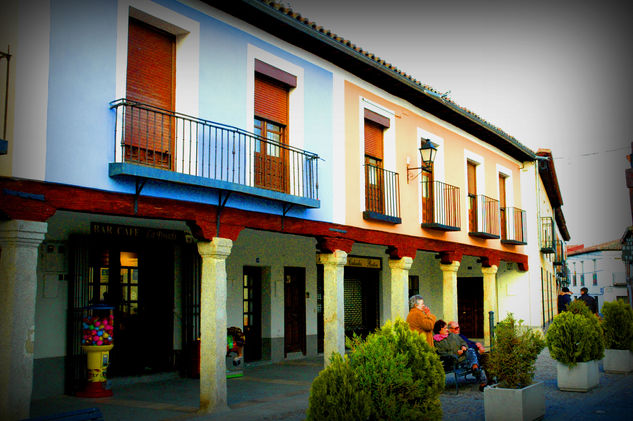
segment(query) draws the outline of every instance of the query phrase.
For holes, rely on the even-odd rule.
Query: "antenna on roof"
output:
[[[443,99],[446,99],[451,92],[451,90],[449,90],[447,91],[441,95],[442,100]]]

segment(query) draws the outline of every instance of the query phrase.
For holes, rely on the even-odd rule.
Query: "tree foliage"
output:
[[[387,322],[383,327],[367,337],[363,342],[359,337],[351,341],[351,350],[344,360],[340,357],[333,357],[332,362],[319,376],[312,386],[308,419],[343,419],[334,417],[339,416],[348,419],[399,419],[404,420],[421,419],[438,420],[442,418],[441,406],[439,396],[444,388],[445,376],[440,360],[423,336],[411,330],[406,322],[398,320],[394,323]],[[354,414],[338,414],[327,413],[320,407],[338,402],[345,402],[354,387],[359,395],[366,396],[360,401],[358,397],[354,403]],[[368,402],[370,409],[368,418],[361,410],[361,402]],[[339,367],[344,363],[348,368]],[[340,394],[345,396],[331,396]]]
[[[552,358],[570,367],[574,367],[579,362],[584,362],[601,359],[604,355],[604,338],[598,317],[593,314],[583,302],[576,300],[568,305],[568,311],[558,314],[553,320],[546,333],[546,341]]]
[[[490,371],[497,377],[500,387],[509,388],[522,388],[531,384],[535,373],[535,363],[538,356],[545,346],[545,341],[540,331],[531,329],[523,325],[521,320],[516,321],[511,313],[505,319],[498,323],[495,329],[494,345],[490,353],[489,362]]]
[[[628,303],[618,300],[613,302],[605,302],[602,308],[603,318],[602,325],[605,338],[605,347],[611,349],[628,350],[633,351],[633,311]]]

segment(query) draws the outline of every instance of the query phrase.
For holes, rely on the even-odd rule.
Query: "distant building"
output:
[[[621,239],[586,247],[582,245],[571,245],[567,247],[568,260],[567,260],[571,278],[569,287],[574,297],[579,297],[581,287],[587,287],[590,295],[598,300],[598,307],[600,312],[604,303],[619,299],[628,301],[626,282],[626,269],[622,257],[622,248]]]

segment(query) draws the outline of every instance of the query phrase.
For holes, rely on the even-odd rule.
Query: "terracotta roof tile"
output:
[[[437,99],[454,108],[470,116],[478,122],[524,148],[526,148],[517,139],[466,107],[459,105],[454,101],[428,85],[418,81],[410,75],[377,56],[373,54],[367,54],[367,52],[354,44],[350,41],[328,30],[324,30],[322,26],[318,26],[315,22],[311,21],[307,18],[301,16],[301,14],[272,0],[258,0],[263,3],[284,14],[299,21],[305,25],[330,38],[354,50],[363,54],[377,63],[412,81],[425,90],[434,95]]]

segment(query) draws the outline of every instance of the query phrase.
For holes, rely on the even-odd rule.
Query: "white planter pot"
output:
[[[598,386],[599,384],[599,376],[598,359],[586,362],[582,362],[571,368],[561,363],[557,362],[557,376],[558,388],[562,391],[586,392]]]
[[[605,356],[603,360],[603,367],[605,372],[610,373],[628,373],[633,371],[633,354],[631,351],[627,350],[605,349]]]
[[[545,414],[545,388],[543,382],[537,382],[522,389],[508,389],[495,386],[489,386],[484,389],[484,399],[485,421],[494,421],[498,420],[503,421],[530,421],[543,418]]]

